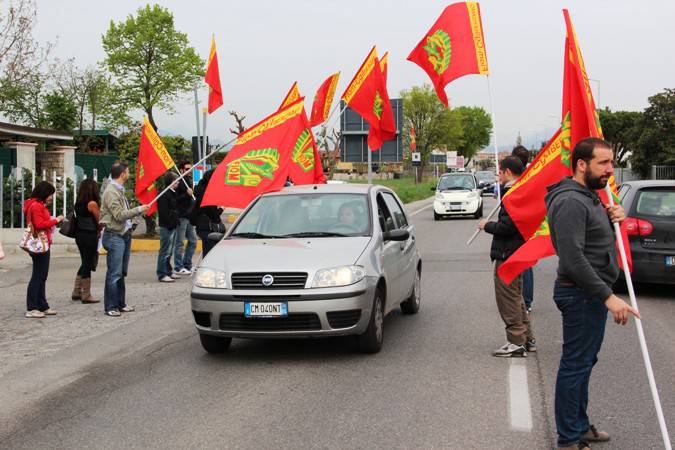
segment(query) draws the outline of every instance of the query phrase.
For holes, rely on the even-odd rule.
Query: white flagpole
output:
[[[195,110],[196,120],[196,130],[198,157],[200,159],[203,157],[200,136],[199,106],[197,84],[195,84],[194,91]],[[197,165],[196,163],[192,166]]]
[[[637,332],[647,375],[652,396],[664,444],[665,450],[672,450],[664,416],[647,347],[642,323],[640,319],[635,318]],[[631,304],[634,309],[639,311],[630,272],[627,263],[627,258],[619,224],[615,222],[613,225],[618,246]],[[605,188],[610,206],[614,206],[614,199],[608,183]]]
[[[487,82],[488,88],[489,101],[491,110],[492,122],[492,128],[493,140],[495,156],[495,175],[497,178],[499,167],[498,152],[497,135],[496,130],[495,113],[492,90],[490,80],[490,76],[486,75]],[[497,199],[499,203],[501,200],[501,196],[499,180],[495,183],[495,187],[497,194]]]
[[[501,207],[501,203],[498,203],[491,211],[488,215],[485,220],[489,221],[499,209]],[[466,245],[470,245],[476,237],[477,237],[481,230],[477,229],[474,233],[469,239],[466,243]]]

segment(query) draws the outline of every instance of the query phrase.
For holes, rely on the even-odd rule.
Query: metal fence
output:
[[[661,166],[653,165],[651,168],[651,179],[660,180],[675,180],[675,166]]]
[[[73,210],[76,198],[77,184],[74,178],[63,173],[43,171],[39,173],[24,168],[6,167],[0,164],[0,228],[24,228],[26,223],[23,211],[23,205],[25,200],[30,197],[32,191],[36,184],[44,180],[49,181],[56,189],[53,199],[52,204],[48,206],[53,216],[66,215]]]
[[[614,174],[617,185],[628,181],[633,181],[642,179],[642,177],[636,172],[631,169],[625,168],[614,168]]]

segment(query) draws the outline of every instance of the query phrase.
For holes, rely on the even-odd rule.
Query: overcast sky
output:
[[[228,130],[234,125],[227,111],[234,110],[247,115],[246,125],[251,125],[274,111],[293,82],[297,80],[309,112],[316,89],[329,74],[339,70],[342,74],[336,93],[336,103],[373,44],[378,46],[378,54],[390,51],[388,83],[390,97],[396,98],[402,89],[428,82],[427,74],[405,58],[450,1],[301,0],[163,1],[156,2],[173,12],[177,29],[187,34],[191,44],[205,60],[210,47],[211,34],[215,33],[225,105],[208,118],[208,133],[211,139],[227,140],[232,137]],[[519,132],[528,146],[554,132],[560,119],[563,63],[564,21],[561,9],[567,7],[574,23],[589,77],[598,105],[616,110],[642,110],[647,104],[647,98],[667,88],[675,88],[675,59],[673,53],[675,38],[675,1],[593,0],[563,2],[550,0],[485,0],[480,3],[486,42],[496,119],[495,127],[500,146],[513,144]],[[100,38],[112,21],[120,21],[147,3],[127,0],[38,0],[38,22],[35,35],[39,41],[58,41],[54,54],[61,58],[73,57],[81,68],[105,59]],[[470,74],[445,87],[452,106],[475,105],[490,109],[486,77]],[[154,115],[161,132],[189,136],[195,134],[194,98],[190,95],[177,105],[174,116],[159,112]],[[207,89],[200,89],[201,101],[205,100]]]

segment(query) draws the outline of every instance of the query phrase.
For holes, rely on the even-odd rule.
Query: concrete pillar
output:
[[[16,163],[17,168],[22,168],[34,171],[36,166],[35,149],[38,145],[37,143],[27,142],[20,142],[10,141],[5,144],[6,147],[16,151]]]
[[[75,151],[77,147],[74,146],[56,145],[49,151],[53,152],[57,152],[62,154],[63,162],[62,164],[63,170],[68,178],[74,179],[75,175]]]

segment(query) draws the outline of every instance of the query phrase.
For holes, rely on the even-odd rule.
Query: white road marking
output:
[[[527,371],[526,360],[522,358],[511,358],[509,369],[509,409],[511,426],[514,430],[530,432],[532,429],[532,420],[531,407],[527,377]]]
[[[423,207],[409,214],[409,216],[413,216],[433,206],[433,203],[430,203],[430,204]]]

